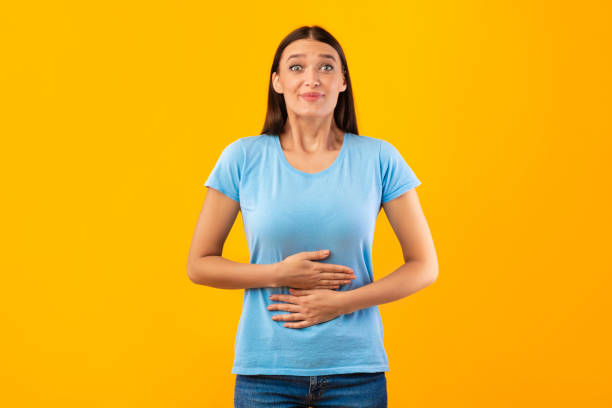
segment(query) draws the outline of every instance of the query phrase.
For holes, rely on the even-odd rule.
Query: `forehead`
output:
[[[281,61],[284,62],[293,55],[304,54],[297,58],[311,58],[315,59],[322,58],[333,61],[329,58],[322,57],[321,55],[330,55],[334,58],[336,62],[339,62],[339,55],[333,47],[326,43],[310,39],[300,39],[291,43],[284,49],[281,57]]]

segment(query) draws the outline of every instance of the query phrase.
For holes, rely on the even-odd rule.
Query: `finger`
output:
[[[311,326],[313,324],[307,321],[303,321],[301,322],[289,322],[284,324],[283,327],[292,328],[303,328]]]
[[[339,288],[339,285],[329,285],[327,286],[316,286],[311,289],[334,289]]]
[[[294,312],[300,311],[300,306],[292,304],[284,303],[278,303],[274,304],[270,304],[267,308],[269,310],[295,311]]]
[[[292,295],[280,294],[274,294],[269,297],[270,300],[278,301],[282,301],[297,304],[298,302],[297,297]]]
[[[296,296],[302,296],[307,295],[311,293],[309,290],[303,289],[297,289],[289,288],[290,293],[291,293]]]
[[[340,285],[352,282],[352,280],[356,278],[353,276],[354,277],[343,276],[345,277],[335,278],[330,278],[322,279],[316,284],[323,285]]]
[[[354,271],[350,268],[346,266],[341,265],[329,264],[322,264],[324,269],[323,268],[324,271],[333,273],[354,274]]]
[[[329,250],[321,250],[317,251],[308,251],[303,253],[304,259],[321,259],[326,257],[329,256]]]
[[[354,279],[355,275],[350,273],[330,272],[325,272],[320,274],[323,278],[330,279],[346,279],[350,278]]]
[[[319,284],[324,285],[330,286],[346,284],[346,283],[350,283],[352,281],[350,279],[346,279],[344,280],[323,280],[319,281]]]
[[[272,316],[272,319],[276,321],[302,321],[305,317],[300,313],[291,313],[293,314],[288,314],[276,315]]]

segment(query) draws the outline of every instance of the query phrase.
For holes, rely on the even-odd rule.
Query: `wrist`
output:
[[[269,286],[272,287],[276,288],[282,286],[281,277],[280,263],[277,262],[269,265],[270,271],[270,282]]]
[[[353,304],[353,290],[348,290],[346,291],[338,291],[337,293],[341,294],[340,299],[340,310],[342,314],[349,314],[355,311]]]

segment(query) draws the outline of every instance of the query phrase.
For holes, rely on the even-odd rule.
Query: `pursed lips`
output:
[[[323,95],[320,93],[305,93],[300,95],[303,99],[309,100],[311,101],[319,99]]]

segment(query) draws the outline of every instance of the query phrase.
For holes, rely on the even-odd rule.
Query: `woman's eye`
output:
[[[329,71],[333,70],[334,67],[332,65],[328,64],[324,64],[323,66],[328,66],[332,69],[327,69],[324,71]],[[293,65],[288,68],[292,71],[296,71],[296,70],[292,68],[297,67],[301,67],[301,65]]]

